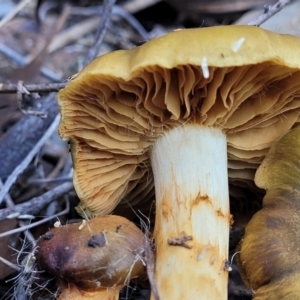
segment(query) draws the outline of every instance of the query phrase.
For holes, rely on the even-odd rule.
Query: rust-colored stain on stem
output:
[[[222,218],[227,219],[230,226],[234,223],[232,214],[225,214],[219,209],[218,208],[215,212],[217,217],[221,217]]]
[[[207,194],[202,195],[201,196],[200,191],[193,202],[193,205],[197,205],[201,202],[205,202],[210,204],[211,205],[212,205],[212,201],[211,200]]]

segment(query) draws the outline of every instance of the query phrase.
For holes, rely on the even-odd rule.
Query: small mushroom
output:
[[[239,267],[240,271],[245,282],[253,291],[255,300],[280,300],[284,299],[293,300],[298,300],[300,296],[300,262],[299,258],[300,248],[300,139],[300,127],[296,127],[272,145],[269,152],[261,165],[258,169],[255,176],[255,183],[261,188],[266,190],[266,194],[263,200],[263,208],[254,215],[246,227],[244,236],[239,247],[240,253],[238,257]]]
[[[45,235],[38,240],[37,260],[40,268],[47,271],[56,277],[58,281],[60,291],[59,300],[72,299],[72,300],[97,299],[115,300],[118,299],[119,292],[130,279],[138,276],[144,274],[145,270],[142,258],[144,247],[144,235],[133,223],[122,217],[111,215],[108,216],[96,217],[86,222],[85,227],[78,223],[68,224],[57,228],[53,228]]]
[[[300,116],[299,92],[300,88],[300,39],[292,36],[282,36],[251,26],[218,26],[207,28],[180,30],[155,39],[131,50],[116,51],[97,58],[81,72],[58,94],[61,116],[59,131],[62,138],[70,141],[74,167],[74,185],[86,214],[101,215],[109,213],[119,206],[118,211],[124,211],[124,207],[150,206],[153,200],[155,185],[156,214],[154,235],[156,246],[155,279],[161,299],[226,299],[228,274],[226,269],[230,222],[228,181],[238,186],[240,182],[254,186],[253,179],[255,171],[265,156],[272,142],[299,122]]]

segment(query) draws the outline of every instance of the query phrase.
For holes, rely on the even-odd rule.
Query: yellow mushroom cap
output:
[[[247,225],[245,230],[245,234],[239,246],[240,253],[237,257],[238,266],[244,281],[254,292],[254,300],[279,300],[284,299],[295,300],[299,299],[300,291],[300,263],[299,259],[300,243],[300,183],[299,179],[300,175],[300,127],[294,128],[281,138],[273,143],[269,152],[255,174],[255,183],[260,187],[266,190],[266,194],[263,200],[263,208],[255,214]]]
[[[220,26],[207,28],[180,30],[155,39],[131,50],[120,50],[102,56],[94,60],[67,85],[57,96],[61,112],[60,134],[63,139],[70,140],[74,166],[74,185],[84,208],[96,216],[111,213],[120,202],[134,205],[154,198],[153,179],[150,163],[151,147],[164,132],[190,122],[222,129],[227,136],[228,150],[229,181],[234,184],[241,182],[251,185],[256,169],[266,154],[273,140],[285,133],[299,122],[300,106],[300,59],[299,55],[300,39],[292,36],[275,34],[255,27],[245,26]]]

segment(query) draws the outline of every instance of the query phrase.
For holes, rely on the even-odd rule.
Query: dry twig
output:
[[[115,2],[115,0],[105,0],[103,6],[103,11],[100,26],[96,35],[95,43],[94,44],[90,49],[87,54],[84,62],[84,66],[88,64],[90,61],[96,57],[102,44],[104,36],[105,36],[108,26],[110,19],[113,6]]]
[[[43,194],[37,197],[32,198],[32,199],[21,204],[14,205],[13,207],[6,208],[0,210],[0,221],[8,218],[16,218],[22,214],[30,214],[35,215],[40,212],[43,208],[54,200],[70,191],[73,187],[72,182],[68,182],[62,184]]]
[[[143,26],[128,10],[123,7],[119,5],[113,5],[112,10],[112,15],[115,16],[122,18],[124,20],[136,30],[144,40],[150,40],[150,36],[149,34]],[[83,8],[71,7],[70,14],[77,15],[93,16],[102,14],[103,9],[101,5],[97,7],[89,7]]]
[[[72,177],[68,176],[62,176],[64,177],[48,178],[38,179],[32,178],[34,179],[29,179],[26,183],[30,185],[39,185],[62,182],[68,182],[72,181]]]
[[[16,15],[27,5],[32,1],[30,0],[23,0],[11,11],[12,12],[8,14],[1,20],[0,24],[0,28],[2,27],[12,19]]]
[[[58,92],[58,91],[66,86],[67,82],[59,83],[53,83],[33,84],[25,84],[22,82],[21,89],[19,83],[18,84],[6,83],[0,83],[0,94],[16,93],[19,92],[28,94],[27,93],[27,92],[32,93],[41,93]]]
[[[256,19],[248,24],[248,25],[255,26],[259,26],[269,19],[274,15],[280,11],[283,10],[281,9],[292,1],[290,0],[279,0],[278,2],[271,6],[265,8],[265,12]]]
[[[90,50],[90,61],[99,51],[99,47],[100,47],[108,25],[110,14],[120,17],[125,20],[136,30],[143,40],[150,40],[151,38],[149,34],[134,16],[121,6],[117,5],[113,5],[114,0],[107,4],[103,11],[103,6],[82,8],[70,7],[70,14],[83,14],[88,16],[100,14],[103,14],[100,28],[99,29],[95,44]],[[77,38],[87,32],[90,32],[96,25],[99,21],[98,17],[95,17],[73,26],[73,27],[58,34],[50,45],[49,52],[52,52],[72,41],[75,37]],[[66,86],[67,82],[61,82],[63,83],[37,84],[26,84],[0,83],[0,94],[20,93],[23,94],[28,92],[31,93],[42,93],[57,92]],[[13,50],[8,48],[7,46],[0,43],[0,52],[6,55],[16,63],[21,66],[28,64],[30,58],[25,58]],[[41,71],[43,74],[49,76],[48,71],[42,68]],[[57,81],[57,77],[55,77],[53,81]],[[76,35],[72,34],[76,31]]]
[[[25,115],[15,124],[8,129],[0,138],[0,177],[3,181],[7,179],[10,174],[19,166],[36,144],[42,137],[46,131],[48,129],[59,112],[59,109],[54,94],[51,94],[42,101],[40,101],[40,110],[47,113],[47,118],[43,119],[30,115]],[[0,117],[0,123],[2,121]]]
[[[136,13],[147,8],[148,7],[152,6],[156,4],[162,0],[142,0],[144,1],[136,0],[132,0],[124,3],[123,6],[126,10],[132,13]]]
[[[14,171],[12,173],[7,179],[3,187],[1,188],[0,193],[0,203],[1,203],[12,185],[13,185],[17,178],[26,168],[32,160],[33,158],[46,142],[50,137],[57,129],[60,118],[58,114],[53,121],[51,125],[41,138],[31,150],[27,155],[20,165],[16,167]]]
[[[66,208],[62,211],[52,216],[45,218],[41,220],[22,227],[18,228],[8,231],[1,233],[0,234],[0,238],[17,233],[22,232],[29,229],[33,228],[49,221],[60,216],[68,213],[69,211],[69,202],[70,201],[66,200]]]
[[[10,209],[14,209],[15,205],[9,194],[7,194],[5,198],[6,204],[9,210]],[[31,232],[27,231],[25,234],[27,240],[30,241],[34,248],[35,244],[35,240]],[[23,221],[19,221],[19,226],[23,226],[24,224],[24,222]],[[2,180],[0,178],[0,188],[4,187],[3,186]]]
[[[0,53],[1,53],[16,64],[19,67],[23,67],[27,65],[30,61],[30,57],[24,57],[14,50],[2,43],[0,43]],[[46,78],[54,82],[58,82],[61,81],[61,77],[49,69],[43,66],[40,69],[40,73]]]
[[[23,269],[22,268],[15,264],[14,264],[6,259],[2,257],[0,257],[0,261],[4,264],[19,272]]]

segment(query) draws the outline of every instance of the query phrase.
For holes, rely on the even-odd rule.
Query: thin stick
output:
[[[27,155],[20,165],[14,169],[14,170],[11,174],[7,179],[3,187],[1,188],[0,193],[0,204],[1,204],[5,196],[20,174],[25,170],[32,160],[33,158],[42,147],[49,139],[50,137],[57,129],[59,123],[60,117],[61,116],[57,115],[48,129],[44,134],[42,137],[33,148]]]
[[[39,225],[47,222],[62,215],[67,214],[69,211],[69,201],[66,201],[66,208],[62,211],[54,215],[41,220],[30,224],[25,226],[8,231],[5,232],[0,234],[0,238],[17,233],[22,232],[25,230],[27,230],[35,227]]]
[[[32,248],[34,248],[36,245],[36,240],[33,235],[30,231],[26,231],[24,234],[26,238],[25,240],[26,240],[31,243]],[[20,220],[18,223],[20,227],[27,226],[25,222]]]
[[[273,5],[266,8],[265,12],[256,19],[248,24],[248,25],[255,26],[259,26],[269,19],[274,15],[280,11],[283,10],[281,9],[292,1],[290,0],[279,0],[278,2]]]
[[[46,93],[53,92],[57,92],[61,89],[65,87],[67,85],[67,81],[62,83],[53,83],[33,84],[22,84],[21,93],[24,93],[24,91],[28,91],[29,93],[33,93],[37,92],[37,93],[41,92]],[[6,83],[0,83],[0,94],[5,93],[15,93],[19,91],[20,87],[18,84]]]
[[[73,187],[73,182],[68,182],[62,184],[43,194],[39,196],[35,197],[30,200],[20,204],[15,205],[11,208],[0,209],[0,221],[9,218],[15,218],[22,214],[27,214],[36,215],[38,212],[55,199],[61,196],[70,191]]]
[[[19,67],[25,67],[30,61],[30,57],[24,57],[16,51],[10,48],[2,43],[0,43],[0,53],[1,53],[8,58],[14,62]],[[61,77],[54,72],[47,68],[43,66],[40,69],[40,73],[46,78],[54,82],[59,82],[62,80]]]
[[[21,272],[22,268],[12,263],[4,258],[0,256],[0,261],[4,264],[5,264],[15,270],[19,272],[20,270]]]
[[[6,194],[5,199],[6,204],[9,210],[10,209],[14,209],[15,205],[9,194]],[[31,232],[27,231],[25,234],[27,239],[28,240],[30,241],[33,247],[34,247],[36,243]],[[3,186],[3,183],[1,179],[0,180],[0,188],[4,187]],[[20,226],[23,226],[23,221],[20,221],[18,222]]]
[[[147,41],[151,39],[151,36],[137,19],[125,9],[121,6],[117,5],[114,5],[112,12],[113,14],[123,18],[123,19],[127,21],[127,23],[133,27],[140,35],[143,39],[143,40]]]
[[[60,176],[62,177],[48,178],[38,179],[34,178],[30,179],[26,182],[26,184],[31,185],[37,185],[53,183],[64,182],[72,182],[72,177],[70,176]]]
[[[23,0],[8,14],[0,21],[0,28],[2,27],[7,23],[16,15],[28,4],[32,1],[30,0]]]
[[[73,37],[75,35],[70,33],[76,30],[76,36],[78,39],[78,30],[86,32],[84,29],[94,28],[96,22],[99,22],[97,17],[95,17],[74,26],[70,29],[60,33],[57,36],[50,45],[49,52],[55,51],[67,42],[72,42],[68,40],[69,36]],[[112,8],[111,14],[122,18],[125,20],[139,33],[143,40],[147,41],[151,39],[150,35],[139,22],[136,18],[125,9],[118,5],[113,5]],[[22,84],[23,90],[33,93],[35,92],[40,93],[58,92],[58,91],[66,86],[68,82],[61,82],[63,83],[37,84]],[[15,61],[18,65],[23,66],[28,63],[28,58],[25,58],[5,45],[0,43],[0,51]],[[104,14],[102,6],[83,8],[70,7],[70,14],[82,14],[90,16],[102,13]],[[18,92],[18,84],[6,83],[0,83],[0,94],[9,94]],[[101,30],[102,26],[100,26],[99,32],[103,35],[102,39],[103,39],[105,32]],[[101,40],[98,36],[97,42],[101,45]],[[107,17],[106,22],[110,21]],[[99,48],[95,50],[99,52]]]
[[[50,54],[62,48],[67,45],[74,43],[79,40],[82,36],[95,30],[99,27],[100,17],[100,13],[97,14],[99,15],[95,17],[91,17],[87,18],[81,22],[77,23],[70,27],[66,29],[65,29],[57,34],[51,43],[48,49]],[[84,11],[89,8],[84,8],[80,7],[79,11],[83,10]],[[94,10],[94,15],[96,15],[97,11],[96,9],[96,13]],[[73,8],[71,8],[70,12],[72,13]]]
[[[133,14],[145,9],[150,6],[152,6],[158,3],[159,2],[161,2],[161,0],[142,0],[144,1],[136,0],[132,0],[130,1],[126,1],[123,5],[124,9],[125,9]]]
[[[21,54],[7,46],[6,44],[2,43],[0,43],[0,53],[4,55],[6,57],[11,60],[19,67],[25,67],[30,61],[29,62],[29,57],[23,57]]]
[[[123,7],[119,5],[113,5],[112,11],[112,15],[117,16],[123,19],[135,29],[141,36],[144,40],[149,40],[151,39],[150,35],[143,26],[128,10]],[[92,16],[101,14],[103,10],[102,6],[98,6],[96,7],[88,7],[84,8],[80,7],[71,7],[70,12],[70,14],[77,15],[79,15]]]
[[[92,46],[87,54],[84,62],[84,66],[88,64],[91,60],[95,58],[98,53],[103,41],[103,39],[106,33],[110,19],[113,6],[115,2],[115,0],[105,0],[103,6],[103,12],[100,24],[100,26],[97,33],[94,45]]]

